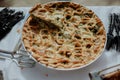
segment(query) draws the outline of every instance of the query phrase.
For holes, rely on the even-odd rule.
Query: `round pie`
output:
[[[38,4],[33,7],[30,11],[30,15],[28,19],[27,19],[23,28],[22,34],[22,38],[25,48],[32,53],[32,56],[40,63],[53,68],[64,69],[79,68],[88,64],[92,62],[98,58],[101,54],[104,48],[106,39],[106,34],[105,29],[101,21],[93,11],[79,4],[78,4],[71,2],[50,2],[52,3],[42,4]]]

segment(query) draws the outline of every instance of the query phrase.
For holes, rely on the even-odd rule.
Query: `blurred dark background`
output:
[[[12,1],[8,0],[0,0],[0,7],[8,7],[13,5]]]
[[[11,7],[9,6],[14,7],[29,7],[34,5],[38,3],[44,3],[52,1],[58,1],[56,0],[0,0],[0,7]],[[82,4],[86,6],[120,6],[120,0],[67,0],[70,1],[76,2]]]

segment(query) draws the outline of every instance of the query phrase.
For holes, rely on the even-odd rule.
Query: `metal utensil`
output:
[[[112,14],[110,14],[110,22],[109,29],[107,35],[107,40],[106,49],[109,50],[113,47],[114,43],[114,37],[113,32],[115,24],[115,16]]]
[[[15,61],[18,66],[21,67],[27,67],[31,68],[34,67],[36,62],[32,59],[31,60],[29,53],[28,55],[28,51],[23,50],[19,50],[19,52],[18,50],[14,56],[13,61]]]
[[[30,57],[29,52],[19,48],[21,48],[21,46],[22,46],[20,41],[19,41],[14,50],[15,51],[9,51],[0,49],[0,53],[1,51],[0,55],[1,57],[8,58],[12,60],[20,67],[26,68],[26,67],[30,68],[35,66],[35,61],[31,58]]]
[[[116,33],[116,37],[115,35],[114,40],[116,45],[115,49],[116,47],[116,51],[120,52],[120,37],[119,32],[120,22],[119,24],[120,21],[119,16],[116,14],[114,14],[116,19],[115,23],[116,21],[115,29]]]
[[[6,8],[2,8],[4,9],[0,10],[0,40],[2,40],[11,30],[14,26],[14,25],[20,21],[24,18],[24,13],[21,11],[15,11],[14,9]]]
[[[107,78],[108,77],[108,75],[114,76],[114,74],[117,74],[115,75],[114,79],[110,79],[110,80],[119,80],[120,74],[117,73],[120,73],[120,64],[117,64],[117,65],[112,66],[108,68],[103,69],[99,71],[96,71],[96,72],[91,72],[89,73],[90,80],[105,80],[105,78]],[[116,76],[117,75],[117,76]],[[110,77],[110,76],[109,77]]]
[[[120,37],[119,33],[120,29],[120,15],[115,13],[114,13],[110,15],[110,24],[109,29],[107,35],[107,40],[106,49],[108,50],[112,49],[111,48],[116,50],[116,51],[120,52]],[[116,35],[113,35],[113,31],[115,27],[115,31]]]

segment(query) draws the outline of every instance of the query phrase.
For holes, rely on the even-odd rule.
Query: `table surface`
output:
[[[89,80],[89,78],[88,73],[92,71],[98,71],[107,67],[115,65],[120,63],[120,53],[119,53],[114,50],[108,51],[104,50],[104,51],[101,57],[93,63],[88,66],[84,68],[72,71],[60,71],[52,70],[42,66],[37,63],[35,67],[33,68],[27,68],[21,69],[13,62],[9,59],[3,60],[0,59],[0,70],[3,70],[4,74],[5,80]],[[0,42],[0,49],[13,50],[15,46],[15,45],[18,41],[21,36],[21,34],[16,32],[19,29],[21,29],[24,23],[25,19],[24,19],[16,25],[14,27],[10,33]],[[85,6],[87,7],[95,12],[102,21],[105,27],[106,31],[108,31],[108,27],[109,23],[108,17],[110,13],[120,13],[120,7],[118,6],[107,6],[109,7],[103,6]],[[30,7],[11,7],[17,10],[23,10],[27,17]]]

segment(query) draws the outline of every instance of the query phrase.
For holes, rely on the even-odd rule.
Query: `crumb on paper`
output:
[[[20,33],[21,31],[21,29],[18,29],[17,32]]]
[[[46,77],[48,77],[48,74],[45,74]]]

